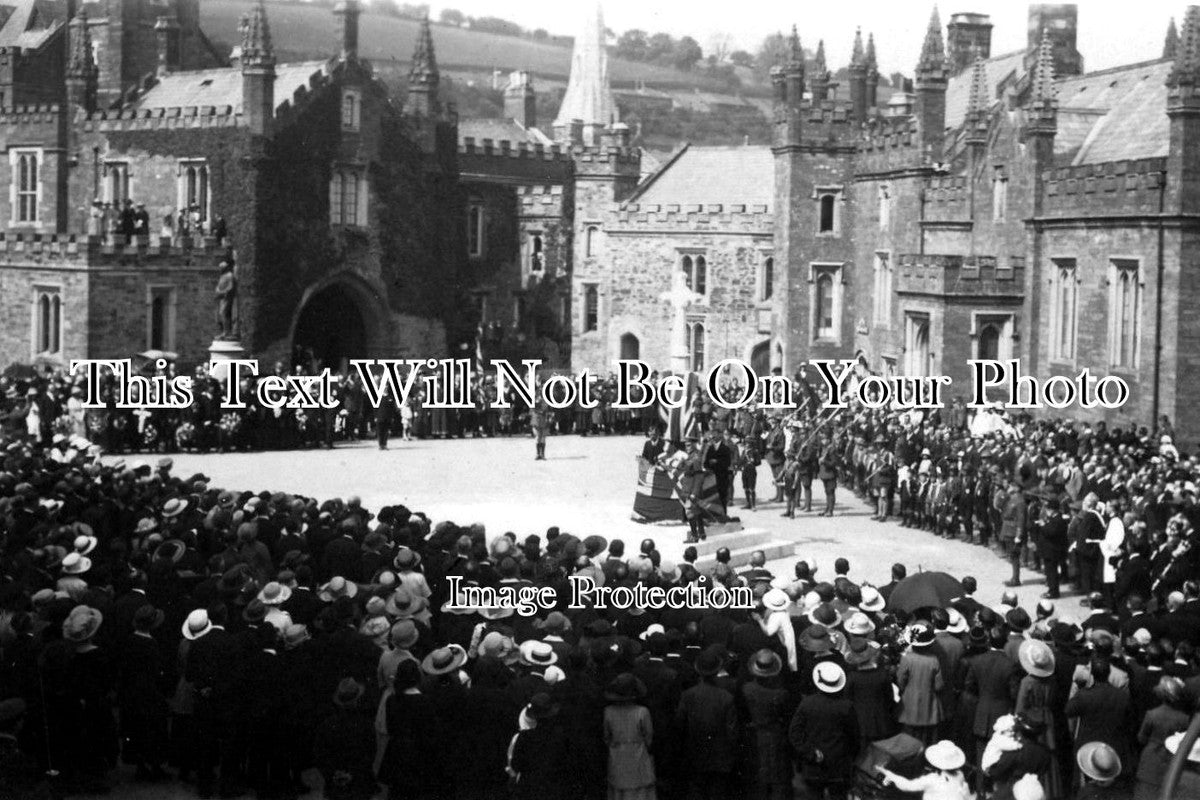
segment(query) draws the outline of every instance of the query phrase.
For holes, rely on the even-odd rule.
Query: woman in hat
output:
[[[607,702],[603,717],[603,737],[608,749],[608,800],[656,800],[656,780],[653,760],[650,753],[654,732],[650,712],[641,702],[646,687],[632,673],[621,673],[609,684],[604,695]]]
[[[1019,663],[1026,673],[1020,682],[1015,705],[1015,713],[1033,724],[1038,733],[1035,739],[1051,753],[1049,769],[1040,779],[1050,797],[1059,797],[1063,795],[1065,788],[1059,760],[1054,754],[1058,740],[1056,718],[1062,703],[1058,698],[1058,689],[1054,680],[1055,668],[1055,656],[1051,647],[1044,641],[1028,639],[1021,643],[1018,651]]]
[[[510,765],[515,800],[540,800],[550,798],[576,796],[572,790],[571,771],[567,766],[570,762],[570,747],[559,718],[559,704],[552,701],[548,693],[536,693],[520,713],[519,731],[512,743]]]
[[[1166,750],[1165,743],[1170,736],[1187,728],[1190,719],[1187,694],[1181,678],[1168,676],[1162,677],[1152,692],[1160,704],[1147,711],[1142,721],[1137,738],[1142,748],[1138,764],[1134,800],[1157,800],[1161,793],[1161,782],[1171,761],[1171,754]]]
[[[65,686],[73,708],[76,722],[72,735],[75,748],[68,768],[77,771],[79,779],[89,791],[103,791],[105,773],[116,765],[118,746],[115,718],[110,698],[114,689],[113,667],[109,654],[94,642],[103,622],[103,614],[94,608],[79,604],[70,613],[62,626],[62,639],[73,649],[66,666]]]
[[[923,800],[974,800],[975,795],[970,789],[962,773],[966,761],[964,752],[949,740],[943,740],[925,749],[925,758],[933,770],[915,779],[908,779],[881,766],[877,768],[885,784],[893,786],[905,792],[920,792]]]
[[[866,638],[851,637],[845,656],[847,671],[846,697],[851,703],[856,713],[863,744],[895,736],[899,729],[896,719],[896,704],[890,671],[880,667],[879,660],[881,649],[878,644]]]
[[[793,770],[787,735],[787,727],[794,709],[794,704],[788,691],[781,685],[779,677],[782,670],[782,660],[774,651],[765,648],[757,651],[749,661],[748,670],[753,680],[742,685],[741,695],[748,714],[746,734],[753,754],[749,772],[757,797],[779,800],[790,796],[793,776]]]
[[[317,728],[314,735],[313,756],[324,782],[324,796],[326,800],[367,800],[375,794],[377,787],[373,772],[373,761],[375,749],[375,732],[370,714],[362,709],[361,702],[365,692],[365,686],[352,678],[342,678],[333,696],[334,711]]]
[[[896,674],[896,683],[901,695],[899,720],[906,733],[927,744],[931,743],[943,718],[940,696],[947,678],[942,674],[940,659],[932,653],[936,638],[933,627],[927,623],[921,622],[911,627],[909,636],[910,646],[901,657]]]
[[[439,761],[436,750],[443,745],[430,734],[437,729],[435,712],[428,696],[421,692],[421,670],[415,661],[405,660],[397,666],[392,684],[392,693],[385,701],[385,720],[386,742],[378,771],[379,781],[389,787],[388,797],[410,800],[436,800],[441,790],[437,769]]]

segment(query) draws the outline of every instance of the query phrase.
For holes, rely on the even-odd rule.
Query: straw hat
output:
[[[813,668],[812,675],[813,683],[820,691],[831,694],[839,693],[845,686],[846,680],[845,672],[840,665],[829,661],[820,662]]]
[[[855,636],[864,637],[870,635],[875,629],[875,625],[866,614],[859,612],[855,612],[845,621],[843,627],[846,633]]]
[[[1076,760],[1078,765],[1083,773],[1093,780],[1104,783],[1114,780],[1121,775],[1122,763],[1116,751],[1109,745],[1103,742],[1090,742],[1085,744],[1078,750]],[[1178,741],[1175,748],[1178,749]]]
[[[1049,645],[1040,640],[1029,639],[1022,642],[1018,651],[1019,660],[1021,665],[1028,674],[1035,677],[1044,678],[1054,674],[1055,666],[1055,656]]]
[[[213,627],[213,625],[206,609],[194,609],[187,617],[182,627],[182,635],[189,640],[195,640],[207,634]]]
[[[557,663],[557,654],[548,643],[537,640],[528,640],[520,644],[519,650],[521,663],[531,666],[540,667],[547,667]]]
[[[267,606],[275,606],[280,605],[287,601],[292,595],[292,588],[277,581],[271,581],[264,586],[257,595],[257,599]]]
[[[966,619],[957,609],[949,608],[947,611],[949,619],[949,623],[945,632],[955,635],[963,634],[968,632],[969,626]]]
[[[103,620],[103,616],[100,611],[85,605],[79,605],[74,608],[63,623],[63,638],[69,642],[78,643],[86,642],[95,636]]]
[[[421,665],[422,671],[430,675],[442,675],[457,671],[467,661],[467,655],[462,646],[452,645],[436,649],[423,660]]]
[[[966,763],[965,754],[959,747],[949,740],[943,740],[926,748],[925,755],[930,765],[939,770],[952,771],[961,769]]]
[[[320,588],[319,593],[320,599],[326,602],[332,602],[341,597],[354,598],[358,592],[358,587],[356,583],[347,580],[343,577],[339,576],[335,576],[327,583]]]
[[[95,549],[98,544],[98,540],[95,536],[87,535],[80,535],[75,538],[73,546],[75,551],[82,556],[86,556]]]
[[[873,613],[883,611],[886,605],[886,601],[881,594],[874,586],[864,585],[861,588],[861,600],[858,607],[863,611]]]
[[[167,519],[170,519],[178,516],[186,510],[189,504],[188,500],[176,497],[169,500],[164,504],[162,511],[162,516]]]
[[[765,608],[769,611],[784,611],[790,606],[791,601],[786,592],[780,589],[772,589],[763,596],[762,601]]]
[[[64,575],[80,575],[89,571],[92,566],[92,562],[90,558],[74,551],[67,554],[61,561],[61,570]]]

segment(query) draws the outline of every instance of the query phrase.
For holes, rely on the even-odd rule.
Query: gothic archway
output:
[[[625,333],[620,338],[620,358],[623,360],[636,360],[640,358],[640,342],[637,336],[632,333]]]
[[[757,376],[764,377],[771,374],[771,352],[769,340],[763,340],[753,347],[750,354],[750,367]]]
[[[302,365],[306,371],[329,368],[335,372],[346,370],[349,359],[377,357],[383,336],[382,311],[373,288],[354,277],[344,276],[314,286],[307,292],[294,320],[292,338],[293,365]]]

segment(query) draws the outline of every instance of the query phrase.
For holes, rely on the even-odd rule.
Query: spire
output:
[[[1200,84],[1200,6],[1191,5],[1187,8],[1175,55],[1175,63],[1167,82],[1167,86],[1194,85]]]
[[[421,22],[417,41],[412,59],[409,82],[410,86],[418,84],[436,86],[439,82],[440,76],[436,60],[429,17],[427,15]]]
[[[802,73],[804,69],[804,56],[802,47],[797,28],[794,24],[789,39],[787,66],[792,70],[798,70]]]
[[[868,36],[865,57],[865,64],[869,72],[877,73],[878,69],[875,45],[872,32]]]
[[[598,143],[600,131],[619,120],[617,106],[611,90],[608,71],[605,27],[601,7],[597,2],[593,13],[586,16],[581,34],[575,40],[568,86],[557,117],[553,125],[559,139],[567,138],[573,121],[582,121],[584,128],[584,142],[591,144]]]
[[[1048,30],[1044,29],[1038,51],[1031,78],[1031,98],[1035,105],[1043,105],[1055,102],[1056,90],[1054,83],[1054,61],[1053,48]]]
[[[242,31],[243,35],[241,53],[241,61],[243,65],[271,66],[275,65],[275,60],[266,10],[263,0],[258,0],[251,12],[249,19]]]
[[[95,74],[96,70],[89,27],[85,10],[81,9],[71,22],[69,28],[71,47],[67,69],[67,77],[87,80]]]
[[[814,80],[821,80],[825,78],[828,70],[823,39],[819,40],[817,51],[814,58],[813,70],[815,74]]]
[[[945,52],[940,20],[938,10],[935,4],[932,12],[917,69],[917,73],[945,72]]]
[[[1174,17],[1171,17],[1169,23],[1166,34],[1163,47],[1162,58],[1167,59],[1175,59],[1179,42],[1179,38]]]
[[[865,61],[863,44],[860,26],[856,31],[850,64],[850,67],[865,66]]]

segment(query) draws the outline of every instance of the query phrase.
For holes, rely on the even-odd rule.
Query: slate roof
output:
[[[663,204],[697,205],[720,204],[773,205],[774,179],[774,161],[770,146],[713,146],[701,147],[689,145],[641,187],[631,200],[643,204]]]
[[[64,24],[66,13],[64,5],[53,0],[13,0],[0,5],[0,47],[16,47],[33,50],[40,49]]]
[[[958,75],[951,78],[947,86],[945,124],[948,129],[957,129],[964,123],[969,99],[973,69],[969,68]],[[1015,73],[1020,74],[1023,70],[1024,49],[985,59],[986,82],[989,89],[988,99],[993,103],[997,100],[996,89],[1006,79]]]
[[[1104,70],[1058,81],[1059,125],[1061,135],[1064,119],[1090,113],[1094,122],[1079,143],[1056,141],[1056,152],[1063,161],[1076,165],[1167,156],[1169,148],[1169,122],[1166,112],[1167,80],[1173,61],[1159,60]]]
[[[134,109],[148,109],[182,107],[231,106],[239,113],[242,109],[242,73],[238,67],[176,72],[167,75],[129,106]],[[276,106],[292,99],[295,91],[302,86],[307,86],[312,75],[324,69],[325,60],[277,64],[274,94]]]
[[[523,142],[548,145],[553,141],[536,128],[525,128],[512,119],[496,118],[461,118],[458,125],[459,142],[468,137],[473,137],[477,146],[481,146],[484,139],[491,139],[497,142],[507,140],[514,143]]]

